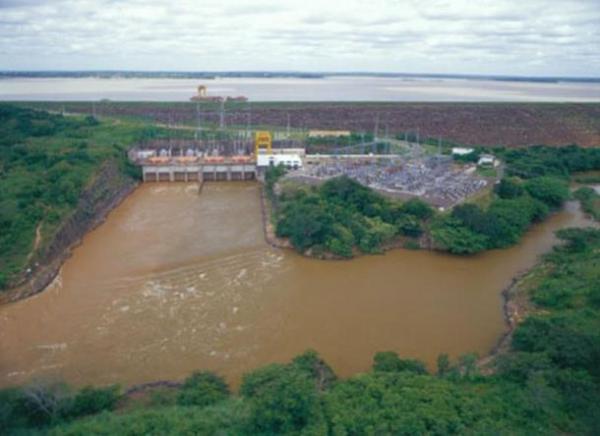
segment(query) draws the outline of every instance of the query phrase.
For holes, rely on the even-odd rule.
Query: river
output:
[[[0,100],[29,100],[84,101],[107,99],[118,101],[189,101],[199,84],[205,84],[210,96],[246,96],[252,101],[405,101],[428,102],[453,101],[540,102],[600,102],[600,83],[590,82],[557,82],[553,83],[494,80],[478,78],[431,78],[328,76],[323,78],[217,78],[213,80],[157,78],[0,78]]]
[[[309,348],[316,349],[341,377],[369,369],[375,351],[394,350],[404,357],[419,358],[433,366],[438,353],[446,352],[453,356],[472,351],[485,354],[493,347],[504,329],[501,293],[515,275],[533,265],[540,254],[549,250],[555,242],[553,232],[560,227],[583,225],[584,219],[574,204],[532,229],[518,246],[470,257],[458,257],[427,251],[393,250],[381,256],[366,256],[348,261],[319,261],[268,246],[263,239],[258,185],[249,183],[207,183],[200,196],[194,184],[143,184],[107,217],[106,222],[86,236],[48,290],[26,300],[0,307],[0,385],[18,384],[37,377],[59,377],[75,385],[119,383],[126,385],[162,379],[181,379],[196,369],[216,370],[236,387],[243,373],[271,362],[284,362]]]

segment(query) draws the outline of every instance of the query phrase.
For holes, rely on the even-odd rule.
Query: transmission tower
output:
[[[223,130],[225,126],[224,111],[224,100],[221,100],[220,105],[220,110],[219,127],[222,131]]]
[[[197,101],[196,106],[196,116],[197,126],[195,134],[195,139],[198,140],[200,139],[201,127],[201,117],[199,108],[199,104]]]
[[[251,105],[252,104],[248,103],[247,121],[246,132],[246,139],[250,139],[251,137],[251,124],[252,112]]]

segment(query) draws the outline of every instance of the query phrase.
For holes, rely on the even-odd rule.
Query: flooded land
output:
[[[0,385],[18,384],[35,377],[57,376],[75,384],[139,383],[161,379],[179,379],[198,369],[214,369],[236,386],[244,372],[275,361],[286,361],[310,347],[317,350],[341,377],[368,369],[375,351],[394,350],[402,356],[422,359],[432,366],[438,354],[446,352],[453,356],[472,351],[485,354],[493,347],[504,329],[501,292],[517,274],[533,265],[540,254],[549,250],[555,240],[552,232],[561,227],[582,225],[585,221],[577,209],[569,207],[532,229],[517,246],[472,257],[459,257],[427,251],[394,250],[380,256],[365,256],[348,261],[321,261],[303,257],[291,251],[275,249],[264,243],[258,185],[251,183],[207,183],[199,196],[195,184],[144,184],[111,213],[105,223],[85,237],[50,288],[32,298],[0,307]]]

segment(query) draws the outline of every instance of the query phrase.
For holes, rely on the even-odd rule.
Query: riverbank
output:
[[[276,236],[275,227],[272,221],[273,210],[271,202],[266,192],[264,184],[262,184],[259,191],[261,208],[261,216],[265,242],[275,248],[293,249],[291,242],[286,238],[280,238]]]
[[[536,275],[537,271],[543,264],[543,260],[541,260],[530,268],[520,273],[512,279],[510,284],[506,288],[501,291],[503,316],[505,323],[505,330],[498,339],[496,343],[488,354],[479,358],[477,365],[485,375],[495,372],[494,363],[501,356],[509,352],[513,335],[519,324],[531,313],[532,307],[529,297],[525,289],[526,283]]]
[[[122,173],[116,161],[108,161],[103,165],[90,184],[83,192],[73,213],[56,232],[52,240],[42,254],[37,257],[35,263],[23,276],[16,285],[0,293],[0,304],[10,303],[24,299],[43,291],[56,278],[63,264],[71,255],[72,250],[81,243],[82,238],[89,232],[104,222],[108,214],[124,200],[137,186],[138,182],[132,178]]]

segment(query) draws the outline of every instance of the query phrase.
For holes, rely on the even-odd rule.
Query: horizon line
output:
[[[285,74],[298,75],[329,76],[377,76],[400,77],[427,77],[450,78],[481,78],[504,79],[527,79],[548,80],[575,79],[581,81],[600,81],[600,76],[558,75],[530,75],[495,73],[424,73],[396,72],[355,70],[335,71],[301,70],[281,70],[277,69],[259,70],[160,70],[134,69],[0,69],[0,75],[21,74],[66,74],[81,73],[85,74],[104,73],[116,74],[121,73],[162,74],[194,74],[217,75],[245,74],[252,75],[268,74],[277,75]]]

